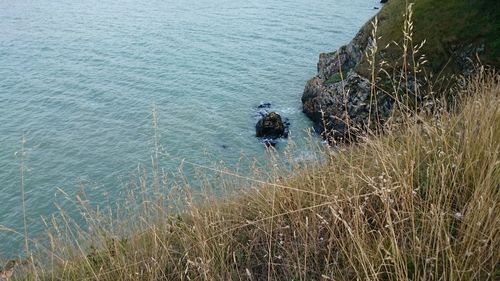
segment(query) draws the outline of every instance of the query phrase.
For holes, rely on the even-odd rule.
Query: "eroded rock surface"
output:
[[[382,96],[372,97],[372,87],[370,80],[355,72],[355,67],[362,60],[365,50],[371,45],[371,39],[363,28],[349,44],[341,47],[336,52],[320,54],[318,65],[318,74],[307,82],[302,97],[303,111],[314,123],[315,130],[331,143],[342,141],[355,141],[371,124],[374,116],[387,115],[391,108],[391,100]],[[376,104],[376,108],[372,107]]]
[[[258,121],[256,125],[256,135],[257,137],[277,139],[283,136],[285,132],[285,127],[282,119],[280,115],[275,112],[270,112]]]
[[[256,125],[256,137],[261,138],[264,144],[273,146],[277,144],[279,138],[288,138],[289,126],[290,124],[286,118],[282,118],[279,114],[273,111],[265,114],[259,120]]]

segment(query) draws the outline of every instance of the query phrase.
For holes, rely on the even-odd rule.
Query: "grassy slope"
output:
[[[414,2],[413,27],[412,38],[415,46],[426,40],[426,42],[420,54],[425,54],[430,64],[427,72],[438,73],[446,67],[446,73],[456,72],[456,65],[449,61],[452,55],[450,51],[453,46],[462,46],[472,43],[485,42],[485,52],[481,59],[485,64],[500,65],[500,8],[496,0],[419,0]],[[388,48],[383,50],[384,55],[381,59],[387,60],[391,63],[399,61],[402,53],[401,48],[390,42],[395,41],[402,47],[402,31],[404,24],[404,17],[406,2],[402,0],[392,0],[381,11],[378,16],[379,20],[378,36],[380,36],[378,44],[379,49],[391,44]],[[368,64],[365,60],[357,69],[362,73],[367,75]]]
[[[385,136],[374,137],[329,159],[326,164],[312,163],[297,168],[290,179],[266,183],[253,181],[253,188],[247,188],[235,195],[222,198],[203,196],[205,203],[194,203],[191,196],[182,189],[178,195],[183,210],[172,210],[156,197],[143,197],[137,206],[117,217],[108,218],[98,213],[89,216],[90,231],[72,228],[65,218],[50,227],[50,246],[38,254],[36,267],[27,267],[29,276],[39,275],[42,280],[341,280],[477,280],[499,279],[500,207],[500,75],[488,74],[473,80],[464,92],[465,100],[455,113],[443,112],[440,118],[422,115],[413,117],[389,130]],[[238,181],[233,179],[222,183],[233,190]],[[280,174],[279,168],[271,171]]]

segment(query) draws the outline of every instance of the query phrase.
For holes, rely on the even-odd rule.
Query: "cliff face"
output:
[[[371,83],[368,79],[357,73],[355,69],[362,59],[366,50],[370,45],[372,41],[369,35],[368,23],[348,45],[343,46],[333,53],[321,53],[318,64],[318,74],[307,82],[302,98],[303,111],[315,124],[315,130],[323,135],[323,137],[331,142],[344,141],[355,141],[361,132],[368,127],[376,115],[385,115],[391,108],[391,103],[389,99],[377,97],[380,101],[375,108],[369,106],[373,103]]]
[[[498,22],[500,11],[491,0],[470,1],[466,0],[445,0],[441,1],[425,0],[417,1],[407,7],[404,1],[388,1],[378,15],[377,51],[374,56],[377,63],[373,66],[365,55],[371,49],[373,42],[371,21],[364,25],[351,42],[332,53],[320,53],[317,74],[307,82],[302,97],[303,111],[314,123],[315,130],[331,143],[356,141],[369,128],[378,128],[390,114],[396,96],[410,108],[420,107],[424,102],[438,98],[453,102],[455,93],[440,92],[440,89],[454,89],[450,85],[474,74],[479,62],[500,67],[500,26]],[[374,79],[377,85],[372,85],[372,68],[376,75]],[[431,84],[435,89],[426,92],[422,89],[430,89]],[[411,8],[414,13],[404,13]]]

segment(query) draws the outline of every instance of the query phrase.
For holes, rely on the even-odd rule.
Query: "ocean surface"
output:
[[[378,0],[171,0],[132,1],[90,0],[83,1],[61,0],[0,0],[0,259],[22,252],[23,226],[21,181],[24,185],[27,222],[31,238],[37,238],[43,229],[42,217],[48,217],[57,211],[56,204],[70,215],[78,212],[65,197],[66,192],[71,199],[83,186],[94,204],[105,207],[124,194],[124,186],[140,168],[150,166],[153,143],[152,111],[155,105],[159,123],[160,143],[171,157],[162,160],[165,169],[175,171],[183,159],[209,167],[221,161],[230,166],[238,162],[243,155],[248,159],[265,159],[265,147],[254,137],[259,103],[272,102],[272,108],[291,121],[291,137],[300,147],[311,124],[301,111],[301,96],[306,81],[316,73],[316,63],[320,52],[331,51],[350,41],[361,25],[377,12]],[[287,141],[278,144],[278,151],[286,147]]]

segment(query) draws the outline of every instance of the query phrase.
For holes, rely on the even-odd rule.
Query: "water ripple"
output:
[[[377,0],[286,0],[280,1],[258,0],[183,0],[121,1],[99,0],[80,1],[60,0],[0,0],[0,158],[0,223],[20,231],[20,156],[22,135],[27,138],[25,163],[29,169],[26,175],[27,203],[31,234],[41,230],[40,216],[48,216],[55,211],[54,203],[58,203],[75,216],[75,210],[56,190],[60,187],[73,196],[84,185],[92,191],[89,195],[93,203],[103,205],[124,193],[121,179],[130,176],[139,164],[148,166],[151,147],[151,111],[153,103],[157,105],[163,137],[162,143],[170,153],[209,166],[214,160],[223,160],[230,165],[237,162],[241,151],[250,156],[263,156],[263,147],[254,139],[255,107],[262,101],[273,101],[274,109],[290,118],[294,131],[294,137],[300,139],[310,124],[301,112],[300,96],[305,82],[315,71],[318,52],[331,50],[347,42],[364,22],[373,14]],[[22,238],[0,233],[0,255],[18,251]],[[176,170],[178,162],[166,160],[166,169]]]

